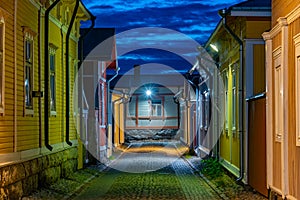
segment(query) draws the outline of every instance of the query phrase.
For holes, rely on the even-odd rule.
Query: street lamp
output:
[[[146,93],[147,96],[151,96],[152,93],[151,90],[147,90]]]

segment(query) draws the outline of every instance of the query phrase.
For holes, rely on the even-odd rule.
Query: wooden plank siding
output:
[[[288,134],[288,139],[289,143],[288,148],[288,171],[289,183],[288,181],[289,188],[289,192],[292,196],[300,198],[300,190],[299,192],[300,184],[300,167],[299,163],[300,157],[300,148],[296,146],[296,139],[295,134]],[[291,112],[287,113],[290,115],[289,119],[288,129],[288,133],[296,133],[296,104],[300,105],[300,102],[295,102],[295,90],[298,89],[295,84],[296,82],[295,78],[296,71],[296,64],[295,59],[288,59],[289,73],[289,85],[288,89],[289,99],[288,105]],[[289,26],[288,34],[289,42],[288,52],[293,58],[295,54],[295,47],[293,39],[295,35],[300,34],[300,18],[295,19]],[[299,178],[293,178],[297,176]],[[294,65],[295,67],[290,67]]]
[[[44,97],[41,98],[41,106],[38,98],[33,98],[33,114],[25,115],[25,90],[24,83],[25,79],[24,46],[24,27],[30,30],[33,34],[33,91],[45,91],[44,84],[44,22],[45,24],[44,14],[40,18],[39,13],[39,6],[42,6],[41,13],[45,12],[46,8],[38,3],[38,1],[23,0],[17,1],[16,17],[14,15],[15,11],[14,1],[0,1],[0,17],[4,16],[5,22],[5,68],[5,86],[4,95],[5,101],[4,114],[0,113],[0,154],[5,154],[40,148],[44,148]],[[60,144],[65,142],[66,126],[66,77],[66,60],[65,56],[66,34],[67,30],[75,4],[61,1],[60,5],[62,14],[69,6],[69,21],[65,23],[65,17],[58,18],[57,8],[53,9],[50,14],[49,27],[49,43],[57,46],[56,55],[56,116],[49,116],[49,141],[50,145]],[[75,140],[77,137],[73,115],[73,93],[76,70],[75,63],[78,62],[78,45],[80,20],[85,19],[91,16],[85,16],[86,12],[82,10],[84,6],[80,6],[78,12],[79,14],[74,23],[69,41],[70,69],[70,140]],[[41,107],[41,117],[39,114],[39,107]],[[14,20],[16,18],[16,28],[14,25]],[[39,50],[39,35],[41,38]],[[42,124],[39,123],[40,116],[42,120]],[[16,108],[16,118],[14,117]],[[42,129],[42,133],[38,130]]]
[[[299,119],[297,119],[297,113],[296,108],[300,101],[296,102],[296,95],[299,90],[296,85],[296,71],[297,64],[296,61],[296,45],[294,40],[295,36],[300,34],[300,0],[272,0],[272,29],[268,32],[264,33],[266,41],[269,37],[273,45],[271,49],[266,48],[267,52],[276,52],[281,46],[281,56],[283,60],[281,61],[283,72],[283,87],[282,91],[284,103],[283,116],[284,116],[283,131],[283,140],[279,142],[275,140],[276,133],[272,131],[272,138],[267,138],[272,140],[273,148],[268,154],[271,154],[273,158],[268,163],[273,171],[270,178],[267,183],[274,192],[282,194],[282,198],[291,199],[300,199],[300,148],[296,142],[296,128],[299,124]],[[275,69],[275,58],[273,57],[271,64],[273,73],[266,74],[267,79],[272,80],[272,85],[278,81],[274,73]],[[273,106],[269,117],[272,121],[270,130],[275,130],[276,126],[275,121],[277,111],[275,106]],[[271,97],[271,101],[275,103],[276,96]],[[274,85],[271,92],[274,93]]]
[[[4,68],[5,72],[5,76],[4,80],[5,82],[4,97],[4,115],[0,113],[0,137],[1,141],[0,146],[0,153],[9,153],[14,151],[14,146],[13,123],[13,116],[12,118],[13,110],[13,104],[12,102],[13,96],[11,91],[13,91],[13,85],[8,84],[6,81],[6,77],[10,78],[13,82],[13,72],[14,65],[13,58],[14,52],[13,54],[14,49],[13,28],[14,19],[12,15],[9,14],[13,12],[14,5],[12,1],[1,1],[0,4],[1,9],[0,14],[4,19],[5,32],[4,57],[4,61],[5,65]]]
[[[287,15],[295,8],[300,5],[300,0],[286,0],[288,1],[280,0],[273,0],[272,3],[272,10],[275,10],[272,13],[272,26],[273,28],[276,24],[279,17],[283,17]]]
[[[39,147],[39,131],[37,103],[36,99],[33,99],[34,116],[25,116],[25,92],[24,81],[25,77],[24,56],[24,34],[23,27],[27,27],[33,31],[34,33],[38,33],[38,22],[37,24],[38,16],[38,10],[28,1],[18,2],[17,19],[17,28],[18,32],[17,37],[17,75],[17,129],[18,132],[17,137],[17,151],[21,151]],[[33,53],[33,69],[36,69],[38,66],[38,41],[36,35],[33,39],[33,46],[34,44]],[[38,85],[36,73],[33,73],[33,90]],[[27,16],[26,18],[22,16]]]

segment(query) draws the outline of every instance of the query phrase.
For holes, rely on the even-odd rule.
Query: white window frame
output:
[[[225,129],[228,134],[228,127],[229,123],[228,118],[229,118],[228,107],[228,71],[227,69],[223,71],[223,75],[224,87],[225,94],[224,95],[224,104],[225,110],[224,115],[225,115],[224,117]]]
[[[281,62],[282,60],[282,49],[283,48],[279,47],[273,51],[274,69],[274,76],[275,78],[274,83],[274,87],[275,107],[275,141],[278,142],[282,142],[283,132],[283,120],[284,122],[283,116],[284,112],[283,107],[283,71]]]
[[[296,88],[295,86],[296,92],[295,100],[296,110],[296,146],[300,146],[300,104],[299,106],[300,102],[300,65],[300,34],[298,34],[292,39],[294,39],[295,47],[295,74]]]
[[[34,89],[34,38],[36,34],[31,29],[27,27],[23,27],[24,39],[24,67],[24,112],[25,116],[29,116],[28,115],[32,116],[34,113],[34,103],[33,99],[32,92]],[[27,98],[29,98],[30,104],[31,105],[27,105]],[[28,43],[30,47],[28,50]],[[28,76],[29,80],[26,80]],[[27,88],[27,85],[29,85],[29,88]],[[26,70],[29,69],[29,72]]]
[[[4,114],[4,110],[5,100],[4,96],[5,94],[5,83],[4,79],[5,75],[5,38],[5,22],[3,17],[1,15],[0,18],[0,38],[1,36],[0,41],[0,114]]]
[[[56,53],[57,47],[55,45],[51,44],[50,43],[49,52],[49,88],[50,94],[49,99],[50,105],[50,116],[56,116],[57,114],[56,110],[57,108],[57,101],[56,94],[57,96],[56,79],[56,73],[57,69],[56,60]],[[51,56],[54,56],[54,67],[52,70],[51,67]],[[54,91],[52,91],[51,78],[53,77],[54,79]],[[53,101],[52,96],[54,92],[54,107],[53,109],[53,105],[51,105]]]
[[[236,96],[237,90],[237,68],[235,64],[233,64],[231,69],[232,77],[232,123],[231,121],[232,125],[232,130],[234,131],[236,130],[237,122],[236,124],[237,120],[237,115],[236,117],[237,111],[237,94]]]
[[[162,117],[162,100],[160,99],[153,99],[155,100],[151,100],[151,116],[160,117]],[[160,113],[157,112],[160,110]]]

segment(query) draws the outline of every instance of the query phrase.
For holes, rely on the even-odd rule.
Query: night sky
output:
[[[175,1],[159,0],[145,0],[141,1],[125,0],[108,0],[104,1],[94,0],[82,0],[85,6],[97,17],[95,27],[104,28],[111,27],[116,28],[117,47],[118,61],[121,73],[126,73],[135,63],[140,65],[153,63],[166,65],[174,69],[178,72],[184,72],[192,67],[191,65],[196,61],[197,50],[197,46],[205,44],[205,43],[215,28],[220,19],[218,15],[218,10],[225,8],[244,1],[245,0],[216,0],[212,1],[204,0],[179,0]],[[143,27],[157,27],[152,29],[143,29]],[[84,28],[88,26],[90,22],[83,24]],[[165,30],[160,28],[167,28]]]

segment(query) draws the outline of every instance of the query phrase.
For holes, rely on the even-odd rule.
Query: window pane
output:
[[[56,76],[52,75],[50,77],[50,92],[51,94],[50,107],[52,111],[56,109],[56,105],[54,104],[56,104],[55,99],[55,77]]]
[[[27,40],[26,41],[25,47],[26,45],[25,49],[26,53],[25,52],[26,57],[26,61],[28,62],[31,62],[31,49],[32,51],[31,45],[31,41]]]
[[[51,71],[55,71],[55,56],[54,55],[50,55],[50,69]]]
[[[32,95],[31,97],[32,89],[32,81],[31,72],[31,68],[30,66],[26,66],[25,69],[25,83],[24,81],[25,89],[25,102],[26,108],[32,108]]]

